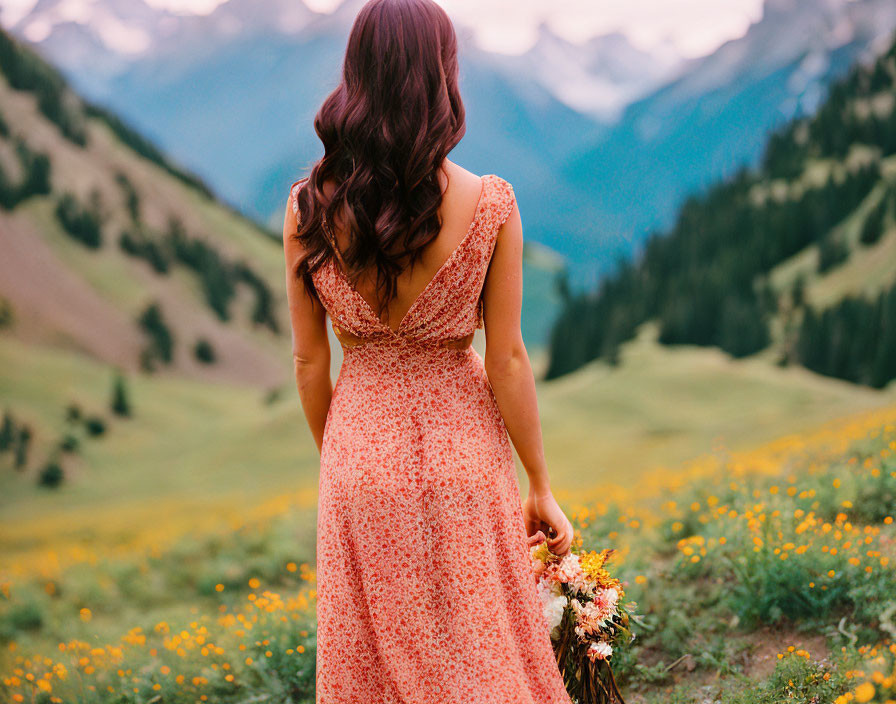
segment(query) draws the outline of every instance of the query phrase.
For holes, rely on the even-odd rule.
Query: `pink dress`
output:
[[[466,337],[483,326],[481,293],[498,232],[513,208],[514,194],[510,183],[493,174],[483,176],[483,190],[469,231],[392,332],[349,281],[333,257],[314,273],[315,288],[334,325],[364,340],[347,347],[327,417],[321,454],[317,534],[317,704],[571,704],[553,654],[547,624],[532,574],[511,443],[481,359],[474,347],[447,347],[444,342]],[[290,188],[294,198],[303,180]]]

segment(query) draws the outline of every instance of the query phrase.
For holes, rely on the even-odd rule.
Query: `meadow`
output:
[[[614,655],[617,675],[629,702],[886,702],[895,699],[896,581],[896,404],[890,392],[857,393],[853,387],[795,370],[708,357],[712,350],[657,351],[644,336],[625,347],[622,366],[614,371],[597,363],[582,372],[580,397],[559,382],[538,387],[549,457],[555,457],[557,494],[577,528],[577,544],[587,549],[617,548],[612,570],[624,580],[627,597],[636,601],[635,640]],[[314,693],[315,519],[315,452],[290,392],[267,397],[255,390],[136,377],[131,383],[135,417],[111,420],[104,438],[83,441],[72,479],[54,493],[5,471],[0,575],[0,699],[16,702],[312,702]],[[37,353],[4,339],[5,395],[39,427],[37,446],[65,428],[62,410],[68,400],[101,411],[109,388],[108,370],[56,352]],[[684,408],[674,432],[657,432],[671,418],[651,415],[651,386],[665,395],[666,407]],[[567,426],[580,442],[572,445],[561,433],[560,417],[615,421],[598,434]],[[736,400],[769,413],[752,421]]]

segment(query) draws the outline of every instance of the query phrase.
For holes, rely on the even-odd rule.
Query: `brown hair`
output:
[[[299,223],[295,236],[305,249],[294,274],[303,278],[309,292],[314,290],[311,272],[339,250],[328,224],[338,220],[349,233],[349,244],[342,257],[349,280],[353,283],[371,266],[376,266],[381,313],[395,296],[397,276],[420,257],[423,247],[436,236],[441,226],[438,211],[442,198],[437,172],[444,159],[465,134],[465,112],[458,88],[457,40],[453,25],[444,10],[432,0],[370,0],[360,9],[349,35],[340,84],[324,101],[315,118],[314,127],[324,147],[324,156],[313,165],[307,180],[298,193]],[[322,184],[329,179],[338,184],[328,203],[324,200]]]

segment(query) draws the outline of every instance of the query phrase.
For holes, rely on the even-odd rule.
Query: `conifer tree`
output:
[[[110,406],[113,413],[122,417],[130,417],[132,413],[129,396],[124,377],[119,371],[115,377],[113,384],[113,391]]]

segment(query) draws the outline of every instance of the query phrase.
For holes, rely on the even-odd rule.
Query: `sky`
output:
[[[555,33],[576,43],[613,31],[622,31],[635,46],[649,51],[662,44],[687,57],[701,56],[711,52],[726,40],[742,35],[750,24],[762,16],[762,0],[552,0],[437,0],[454,19],[474,28],[477,43],[487,50],[509,53],[524,52],[534,40],[539,23],[546,22]],[[180,11],[207,13],[223,0],[145,0],[150,5]],[[11,23],[34,5],[36,0],[0,0],[4,23]],[[339,0],[305,0],[307,5],[316,11],[329,12],[338,4]],[[74,3],[89,3],[95,0],[68,0]]]

